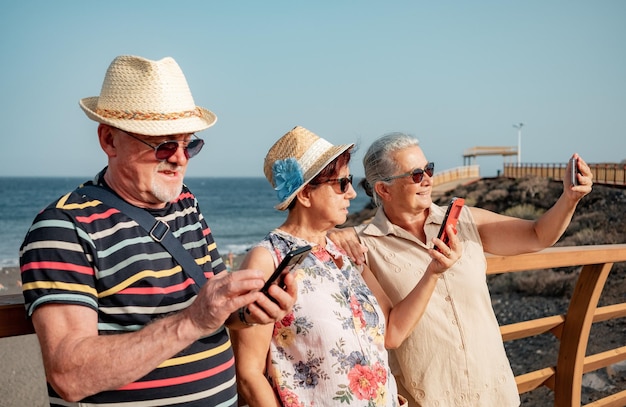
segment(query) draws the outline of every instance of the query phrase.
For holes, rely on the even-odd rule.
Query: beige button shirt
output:
[[[398,349],[391,351],[391,364],[400,386],[400,393],[409,398],[409,406],[496,406],[500,407],[519,406],[520,401],[514,377],[508,361],[486,283],[486,262],[477,228],[469,210],[463,208],[457,229],[463,248],[461,259],[442,275],[423,316],[413,332]],[[371,223],[356,228],[361,240],[368,248],[367,263],[394,304],[404,298],[417,284],[431,260],[425,244],[403,229],[390,223],[381,207]],[[431,240],[438,232],[446,209],[433,204],[424,227],[427,242],[432,246]]]

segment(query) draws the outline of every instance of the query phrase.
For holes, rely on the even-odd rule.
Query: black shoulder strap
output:
[[[105,188],[93,185],[84,185],[75,192],[97,199],[110,206],[118,209],[123,213],[136,221],[155,241],[160,243],[172,256],[184,270],[187,273],[193,278],[197,285],[201,287],[206,281],[204,273],[200,267],[177,239],[169,231],[169,224],[158,220],[148,212],[135,206],[131,205],[118,197],[112,192]]]

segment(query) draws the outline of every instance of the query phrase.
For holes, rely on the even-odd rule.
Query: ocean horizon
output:
[[[275,192],[265,178],[259,177],[187,177],[185,183],[198,199],[200,207],[217,243],[220,254],[225,255],[229,253],[238,254],[244,253],[254,244],[262,239],[268,232],[281,224],[287,214],[273,208],[277,201]],[[89,179],[84,177],[0,177],[0,267],[14,267],[19,265],[19,248],[36,214],[55,200]],[[350,213],[359,212],[369,201],[363,190],[357,187],[358,180],[355,178],[354,184],[358,196],[351,202]]]

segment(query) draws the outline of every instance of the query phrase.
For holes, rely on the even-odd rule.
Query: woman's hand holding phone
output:
[[[302,262],[312,249],[311,245],[301,247],[297,248],[287,253],[279,265],[273,273],[268,279],[263,287],[262,286],[261,292],[265,294],[269,299],[276,303],[277,302],[269,293],[269,289],[273,283],[283,287],[285,275],[291,271],[296,266]]]
[[[464,199],[456,197],[452,199],[444,217],[440,230],[437,237],[440,241],[433,238],[435,244],[430,254],[432,260],[428,268],[433,273],[438,275],[444,272],[454,264],[461,257],[462,251],[462,247],[457,236],[456,226],[464,203]]]
[[[449,205],[445,215],[440,229],[437,237],[441,240],[448,246],[449,241],[449,237],[447,229],[448,224],[452,226],[456,234],[456,226],[463,206],[465,202],[464,198],[453,197]],[[436,245],[435,248],[436,250],[441,251]]]

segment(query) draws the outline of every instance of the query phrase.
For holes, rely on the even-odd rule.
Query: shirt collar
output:
[[[377,211],[371,222],[362,229],[362,233],[371,236],[379,236],[393,235],[405,238],[410,237],[414,240],[414,237],[400,227],[390,222],[381,206]],[[433,203],[432,203],[429,209],[429,214],[425,223],[425,227],[432,227],[431,224],[437,226],[437,231],[443,221],[445,213],[446,207],[441,207]]]

